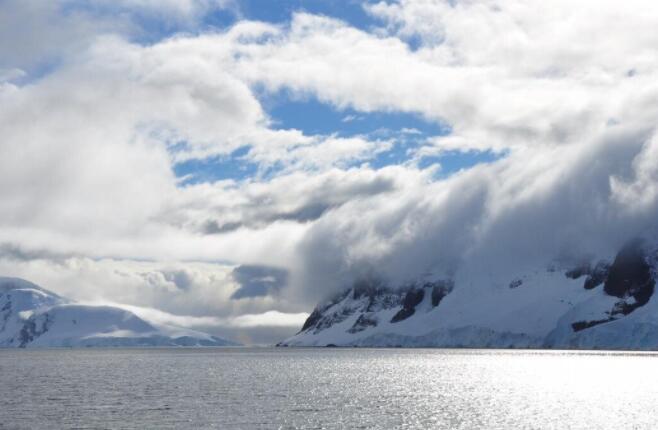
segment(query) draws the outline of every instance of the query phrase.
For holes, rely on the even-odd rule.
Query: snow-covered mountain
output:
[[[201,332],[177,327],[149,322],[126,310],[117,307],[84,305],[75,303],[25,280],[14,278],[0,277],[0,347],[122,346],[219,346],[236,345],[235,343]]]
[[[392,288],[372,280],[358,282],[349,289],[318,305],[308,319],[299,333],[278,345],[283,346],[365,346],[573,348],[658,349],[658,299],[653,298],[658,268],[658,247],[634,239],[609,259],[572,265],[552,264],[545,268],[523,271],[507,277],[496,276],[483,270],[463,270],[451,279],[425,279],[400,288]]]

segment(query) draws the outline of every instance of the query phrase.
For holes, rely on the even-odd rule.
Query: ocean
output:
[[[382,429],[415,428],[460,429],[653,429],[658,424],[658,355],[650,353],[491,350],[299,348],[215,348],[91,349],[0,349],[0,429],[114,428],[119,429],[288,429],[337,429],[341,428]]]

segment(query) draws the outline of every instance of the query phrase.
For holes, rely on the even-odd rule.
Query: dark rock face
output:
[[[413,308],[403,308],[395,314],[392,318],[390,322],[392,323],[396,323],[404,320],[410,317],[415,313],[415,309]]]
[[[414,308],[423,300],[424,296],[424,289],[413,289],[408,291],[403,301],[403,308]]]
[[[432,307],[437,307],[443,299],[446,296],[453,290],[454,286],[454,282],[451,280],[442,280],[434,283],[432,287],[431,299],[432,303]]]
[[[36,334],[36,326],[35,321],[32,319],[26,322],[22,328],[19,334],[19,343],[20,347],[25,347],[27,343],[31,342],[34,338]]]
[[[583,264],[579,266],[570,270],[565,273],[565,276],[571,279],[577,279],[583,276],[588,275],[591,273],[591,268],[589,264]]]
[[[3,316],[2,317],[2,325],[0,328],[0,332],[4,331],[6,327],[8,321],[12,314],[12,306],[11,297],[8,293],[7,297],[7,301],[4,306],[0,308],[0,312]],[[4,296],[0,293],[0,297]]]
[[[607,280],[610,269],[610,264],[605,261],[600,261],[590,272],[587,277],[584,284],[584,289],[589,290],[595,288],[602,284]]]
[[[576,332],[604,323],[609,322],[615,319],[616,318],[608,318],[608,319],[588,321],[581,321],[571,324],[573,331]]]
[[[643,244],[642,240],[633,240],[622,248],[611,265],[601,262],[592,270],[585,283],[585,289],[591,289],[603,283],[605,293],[609,295],[620,299],[607,314],[607,318],[589,321],[579,321],[572,324],[572,329],[576,332],[601,324],[609,322],[631,313],[638,308],[647,304],[655,290],[655,283]]]
[[[454,282],[450,280],[442,280],[431,282],[413,283],[401,288],[391,288],[379,281],[370,279],[356,281],[352,288],[345,290],[320,304],[315,308],[304,324],[300,332],[312,331],[317,333],[334,325],[341,323],[355,314],[359,315],[355,322],[346,332],[355,333],[377,326],[380,322],[377,317],[379,311],[402,307],[393,317],[390,322],[395,323],[409,318],[416,312],[416,308],[423,300],[426,295],[430,295],[432,307],[436,307],[454,288]]]
[[[592,289],[602,284],[606,281],[610,267],[609,263],[605,261],[600,261],[593,267],[589,263],[578,266],[566,272],[565,277],[572,279],[578,279],[584,276],[587,276],[583,287],[587,290]]]
[[[325,317],[324,313],[332,306],[341,301],[350,293],[349,289],[335,295],[325,302],[318,305],[309,316],[305,322],[300,332],[302,332],[315,326],[319,324],[321,320]]]
[[[424,297],[424,289],[415,289],[415,288],[408,291],[402,303],[403,307],[399,312],[395,314],[391,320],[392,323],[394,323],[407,319],[415,313],[415,307],[420,303],[421,303]]]
[[[523,283],[523,280],[519,279],[514,279],[516,280],[511,281],[508,288],[513,289],[520,287]]]
[[[376,318],[373,314],[367,313],[360,315],[355,324],[347,331],[350,333],[356,333],[364,330],[368,328],[368,327],[372,327],[377,326],[378,322]]]
[[[47,312],[41,321],[40,328],[37,319],[31,317],[26,321],[18,335],[19,347],[25,348],[27,344],[31,342],[36,338],[48,331],[51,325],[52,321],[50,316]]]
[[[316,325],[322,317],[323,315],[320,309],[316,308],[315,308],[308,318],[306,320],[301,330],[302,331],[304,331]]]
[[[633,297],[635,300],[635,305],[630,309],[623,310],[624,314],[630,313],[634,309],[647,303],[651,297],[654,291],[655,283],[651,273],[651,268],[647,262],[647,257],[640,240],[635,240],[628,244],[619,252],[610,268],[607,278],[604,285],[604,291],[609,295],[621,298],[626,298]]]

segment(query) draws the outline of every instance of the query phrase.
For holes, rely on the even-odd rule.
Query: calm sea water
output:
[[[564,429],[568,428],[591,429],[655,429],[658,425],[658,354],[391,349],[144,349],[0,350],[0,429],[68,428],[337,428]]]

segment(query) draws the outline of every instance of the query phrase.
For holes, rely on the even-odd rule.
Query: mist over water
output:
[[[389,349],[302,349],[234,348],[228,349],[184,349],[0,350],[0,428],[321,428],[399,428],[506,429],[512,428],[583,429],[654,428],[658,377],[655,370],[658,354],[640,353]]]

